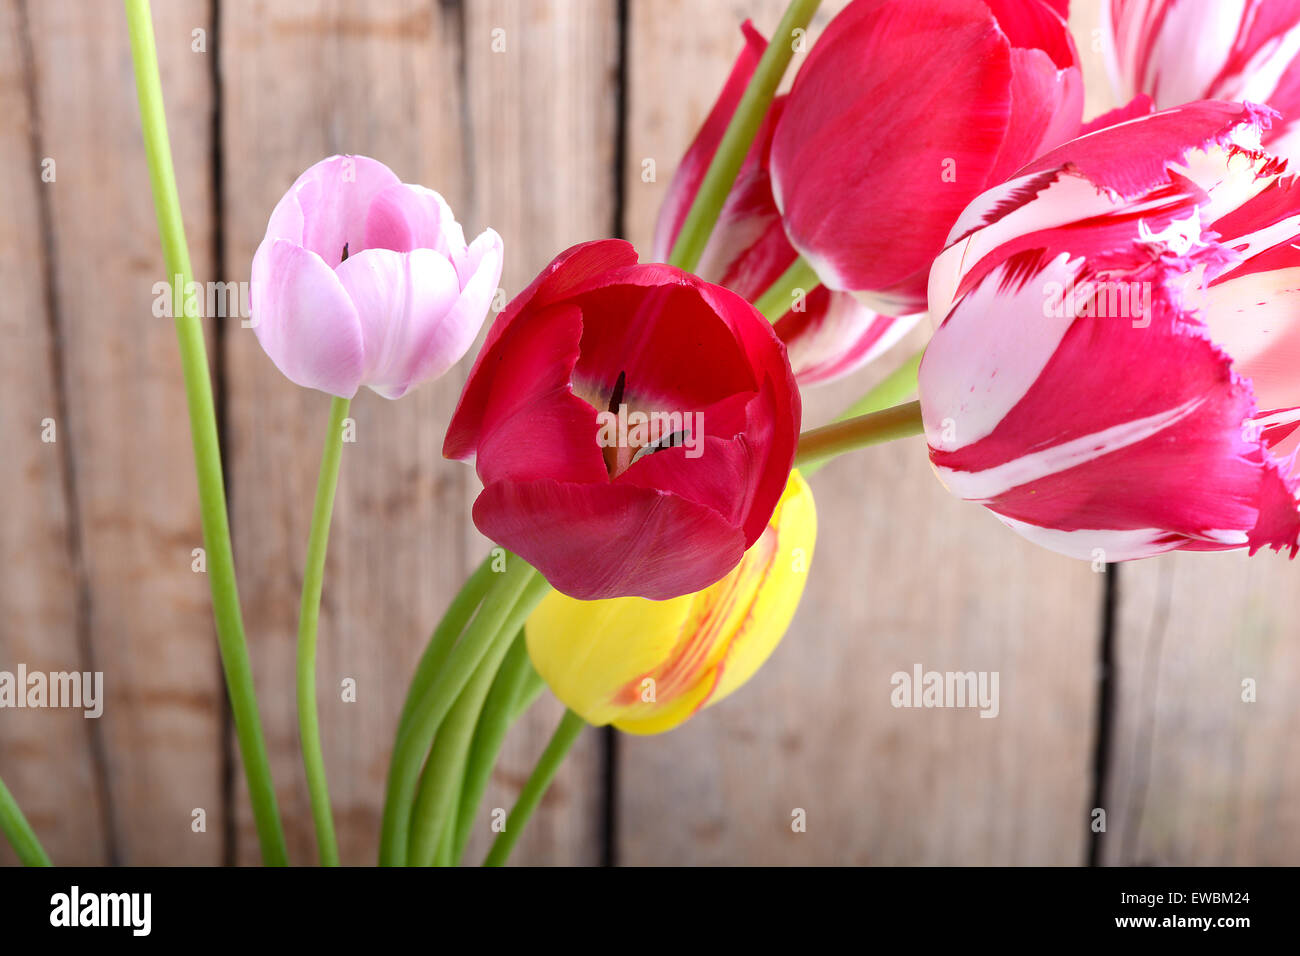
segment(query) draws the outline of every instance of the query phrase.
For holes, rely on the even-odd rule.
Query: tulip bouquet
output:
[[[1124,561],[1167,551],[1300,548],[1300,318],[1300,191],[1286,171],[1300,113],[1300,3],[1180,4],[1171,0],[1109,0],[1101,38],[1122,106],[1085,123],[1083,77],[1065,0],[854,0],[825,27],[784,94],[776,93],[819,2],[793,0],[769,41],[746,22],[733,70],[674,176],[646,262],[627,241],[597,237],[561,252],[492,319],[444,438],[444,456],[471,464],[482,484],[472,522],[495,546],[448,607],[414,670],[393,745],[379,848],[383,865],[458,864],[507,730],[547,686],[568,708],[484,862],[503,864],[572,743],[588,723],[643,735],[667,731],[739,688],[769,656],[791,621],[812,565],[817,518],[807,477],[830,458],[877,443],[923,433],[935,474],[955,496],[983,505],[1020,536],[1084,560]],[[363,385],[390,400],[445,372],[471,350],[496,298],[505,249],[491,228],[468,242],[445,199],[365,156],[330,156],[304,172],[274,208],[251,267],[253,329],[266,354],[292,383],[331,396],[300,605],[297,685],[301,746],[322,864],[338,858],[315,706],[316,628],[348,404]],[[203,333],[178,288],[176,321],[187,387],[218,637],[265,862],[286,863],[236,593]],[[190,278],[146,0],[127,0],[144,128],[168,272]],[[834,422],[803,431],[801,388],[852,374],[920,326],[931,330],[928,344]],[[26,860],[44,859],[34,835],[1,786],[0,821]]]

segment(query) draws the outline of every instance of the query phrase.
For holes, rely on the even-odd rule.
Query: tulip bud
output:
[[[933,467],[953,494],[984,505],[1019,534],[1050,549],[1087,560],[1121,561],[1170,551],[1271,547],[1296,553],[1300,531],[1296,448],[1300,445],[1300,191],[1277,160],[1258,147],[1271,111],[1234,103],[1202,102],[1152,114],[1078,138],[1049,153],[974,201],[953,228],[950,244],[934,265],[930,285],[932,315],[946,316],[926,351],[919,373],[921,407]]]
[[[302,174],[276,206],[252,264],[251,305],[253,328],[266,354],[293,383],[351,399],[362,384],[393,400],[420,383],[441,376],[466,353],[476,337],[498,285],[502,267],[502,242],[496,232],[487,229],[467,247],[462,230],[442,196],[424,187],[404,184],[383,164],[363,156],[336,156],[320,161]]]
[[[768,658],[788,628],[800,600],[816,538],[816,513],[811,491],[797,471],[792,473],[785,491],[766,528],[741,561],[726,577],[705,590],[660,602],[631,597],[586,602],[552,591],[527,620],[526,639],[534,666],[562,702],[593,725],[611,724],[634,735],[668,731],[740,687]]]

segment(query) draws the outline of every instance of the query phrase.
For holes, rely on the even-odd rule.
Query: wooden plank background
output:
[[[947,497],[914,439],[833,463],[813,481],[823,525],[808,591],[792,629],[770,662],[743,691],[668,735],[640,739],[587,731],[515,854],[519,863],[1052,863],[1294,863],[1300,850],[1300,661],[1296,565],[1276,557],[1174,555],[1104,574],[1029,546],[979,510]],[[191,549],[201,544],[180,370],[170,320],[152,317],[153,282],[163,279],[121,7],[115,0],[0,0],[0,376],[0,497],[0,670],[104,670],[107,701],[99,721],[62,711],[0,711],[0,769],[56,861],[68,863],[256,863],[257,845],[225,708],[205,578],[191,570]],[[506,240],[505,290],[513,295],[560,249],[583,239],[622,233],[645,250],[671,173],[732,63],[744,17],[770,32],[784,5],[778,0],[378,0],[171,0],[154,4],[160,61],[189,240],[199,280],[243,281],[270,208],[301,169],[331,152],[363,152],[444,193],[469,232],[491,224]],[[469,468],[440,459],[441,436],[468,365],[394,404],[366,393],[353,406],[358,442],[346,446],[322,609],[320,668],[322,730],[344,862],[373,861],[388,753],[406,682],[430,628],[486,545],[466,517],[478,485]],[[236,317],[210,323],[240,585],[272,763],[294,861],[313,862],[315,851],[294,725],[293,660],[297,598],[327,399],[283,380]],[[1002,712],[991,721],[967,711],[902,711],[889,706],[890,674],[920,664],[928,669],[999,671]],[[560,713],[549,695],[512,732],[486,804],[508,808]],[[852,380],[807,394],[807,422],[825,420],[901,359],[915,340]],[[1114,601],[1110,707],[1099,707],[1107,593]],[[1088,829],[1100,782],[1108,830],[1097,838]],[[1081,37],[1097,22],[1094,2],[1075,9]],[[1100,727],[1109,741],[1100,779],[1093,759]],[[345,677],[357,681],[356,704],[337,693]],[[488,843],[486,814],[475,832],[474,854]],[[844,2],[826,2],[812,35]],[[55,420],[57,441],[41,441],[44,419]],[[1256,681],[1257,702],[1242,702],[1245,679]],[[792,832],[794,810],[806,812],[807,832]],[[190,827],[201,807],[207,831]]]

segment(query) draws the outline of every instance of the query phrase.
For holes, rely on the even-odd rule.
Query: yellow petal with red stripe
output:
[[[744,683],[772,653],[787,629],[801,597],[816,539],[816,512],[811,491],[799,473],[794,471],[766,529],[731,573],[707,589],[664,602],[634,597],[584,602],[553,591],[547,595],[526,622],[527,647],[535,667],[561,701],[593,725],[613,724],[627,733],[652,734],[670,730],[701,709],[719,701]]]

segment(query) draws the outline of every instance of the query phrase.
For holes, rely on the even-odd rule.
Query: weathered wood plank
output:
[[[1296,586],[1297,566],[1283,556],[1267,551],[1250,559],[1243,553],[1211,555],[1177,554],[1123,567],[1120,582],[1121,601],[1116,642],[1118,686],[1103,862],[1130,865],[1292,865],[1300,852],[1300,710],[1294,690],[1300,683],[1300,593]]]
[[[99,728],[106,757],[115,861],[131,864],[215,863],[221,860],[222,786],[220,685],[205,577],[192,571],[192,550],[202,544],[184,394],[172,323],[153,314],[154,283],[165,279],[142,143],[125,20],[116,4],[28,3],[43,147],[56,162],[57,180],[49,193],[58,342],[68,419],[60,425],[60,442],[70,442],[94,669],[104,671],[106,701]],[[177,168],[195,268],[201,276],[211,269],[210,61],[191,50],[191,31],[208,25],[207,2],[159,4],[155,20]],[[193,809],[207,812],[207,833],[191,831]]]
[[[15,675],[21,664],[31,672],[82,671],[83,659],[78,630],[79,573],[74,565],[65,469],[70,437],[59,408],[59,382],[45,285],[46,265],[41,207],[58,182],[42,181],[43,144],[29,106],[37,69],[30,57],[30,28],[19,0],[0,3],[0,178],[6,218],[0,232],[0,287],[6,291],[0,315],[0,379],[5,382],[5,398],[0,403],[0,429],[6,451],[0,456],[0,499],[8,503],[0,527],[0,634],[0,670]],[[20,710],[0,709],[0,772],[55,862],[98,864],[105,860],[102,809],[90,747],[94,723],[75,710]],[[17,862],[6,842],[0,841],[0,865]]]
[[[614,122],[606,72],[582,67],[613,48],[611,5],[460,4],[299,2],[223,4],[222,35],[228,277],[243,278],[272,206],[299,171],[331,152],[360,152],[383,160],[406,179],[442,191],[470,233],[491,224],[507,242],[506,290],[516,292],[563,244],[608,231],[611,169],[571,161],[586,136],[607,156]],[[373,862],[392,736],[407,683],[429,631],[485,547],[467,520],[476,482],[470,469],[441,459],[441,439],[468,365],[392,404],[366,392],[353,405],[358,440],[345,448],[322,610],[319,673],[322,730],[344,862]],[[236,546],[268,736],[294,859],[313,860],[315,848],[298,751],[293,696],[293,662],[297,599],[327,399],[288,384],[261,352],[250,329],[232,329],[227,339],[231,458]],[[555,857],[591,858],[583,803],[576,797],[542,815],[518,859],[527,860],[530,846]],[[509,805],[549,727],[545,711],[513,736],[488,805]],[[256,859],[250,818],[244,808],[239,824],[240,860]],[[580,793],[590,755],[568,770],[561,792]],[[358,703],[343,703],[337,688],[346,676],[357,680]],[[505,28],[505,53],[492,53],[492,29]],[[571,91],[569,98],[543,98],[556,89]]]
[[[919,439],[863,452],[828,467],[813,480],[821,521],[820,539],[803,605],[781,647],[749,686],[679,729],[657,738],[620,738],[619,857],[625,863],[1077,863],[1083,859],[1087,820],[1100,576],[1084,565],[1047,554],[1012,535],[980,509],[951,500],[931,474]],[[738,22],[745,15],[769,32],[780,16],[780,2],[711,7],[706,15],[685,3],[640,1],[631,5],[627,184],[631,237],[645,248],[671,171],[709,106],[739,46]],[[974,711],[896,709],[890,705],[891,675],[917,665],[940,671],[998,671],[1001,697],[999,717],[981,720]],[[805,423],[822,422],[908,353],[902,348],[856,380],[806,393]],[[656,158],[659,183],[641,183],[641,159]],[[792,833],[792,813],[806,810],[807,833]]]

